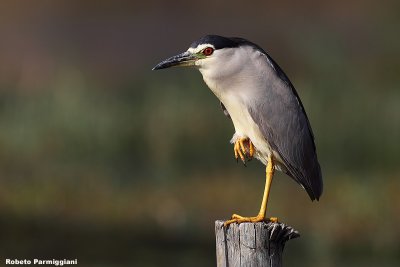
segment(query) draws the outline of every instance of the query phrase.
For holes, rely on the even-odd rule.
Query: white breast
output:
[[[255,146],[256,150],[256,156],[259,160],[265,164],[267,163],[267,159],[271,152],[270,146],[267,141],[264,137],[260,130],[258,126],[251,117],[246,107],[242,101],[238,98],[234,96],[230,96],[226,97],[222,96],[220,100],[222,101],[225,107],[229,113],[233,123],[235,130],[235,132],[231,140],[231,144],[232,143],[241,138],[249,138]]]

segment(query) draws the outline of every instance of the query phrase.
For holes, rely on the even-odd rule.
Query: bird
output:
[[[259,212],[256,216],[249,217],[233,214],[231,219],[224,221],[224,227],[234,223],[270,221],[275,222],[279,220],[275,217],[266,218],[267,205],[272,181],[275,170],[281,171],[295,180],[308,194],[312,201],[320,199],[323,189],[323,184],[321,168],[318,160],[313,131],[303,105],[297,92],[288,77],[270,55],[256,44],[243,38],[235,37],[225,37],[217,35],[206,35],[191,44],[189,48],[184,52],[171,57],[156,65],[152,70],[158,70],[177,66],[194,67],[199,70],[205,83],[219,100],[224,114],[232,120],[235,132],[231,140],[236,160],[240,159],[244,164],[253,158],[260,160],[266,167],[266,178],[263,196]]]

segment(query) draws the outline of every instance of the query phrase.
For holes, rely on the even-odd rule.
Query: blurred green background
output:
[[[181,69],[154,72],[150,69],[161,60],[187,49],[191,42],[208,33],[244,37],[260,45],[280,64],[296,87],[306,109],[313,128],[324,178],[325,190],[320,202],[311,202],[305,192],[287,176],[278,173],[274,181],[270,198],[269,213],[300,231],[302,238],[288,242],[285,252],[285,266],[400,266],[400,164],[399,160],[400,144],[400,22],[398,1],[271,1],[224,1],[202,2],[149,0],[145,1],[10,1],[0,3],[0,266],[6,258],[57,258],[78,259],[80,266],[214,266],[214,220],[227,218],[234,212],[251,216],[258,211],[264,184],[264,167],[254,160],[245,168],[233,160],[233,149],[229,141],[233,133],[232,123],[221,112],[218,101],[208,89],[197,70]]]

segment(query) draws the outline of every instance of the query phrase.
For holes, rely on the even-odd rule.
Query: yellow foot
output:
[[[258,222],[265,221],[265,217],[260,215],[258,215],[254,217],[244,217],[233,213],[232,218],[233,219],[225,221],[224,224],[225,227],[232,223],[237,223],[239,224],[245,222]],[[278,220],[278,218],[276,217],[272,217],[268,219],[271,223],[272,222],[276,223]]]
[[[237,140],[236,140],[234,144],[234,153],[236,160],[238,160],[240,156],[241,161],[246,165],[246,158],[249,162],[253,157],[255,152],[255,148],[253,144],[249,138],[241,138]]]

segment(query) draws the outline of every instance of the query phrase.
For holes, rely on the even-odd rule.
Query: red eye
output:
[[[202,53],[206,56],[210,56],[214,51],[214,49],[210,47],[208,47],[204,49]]]

